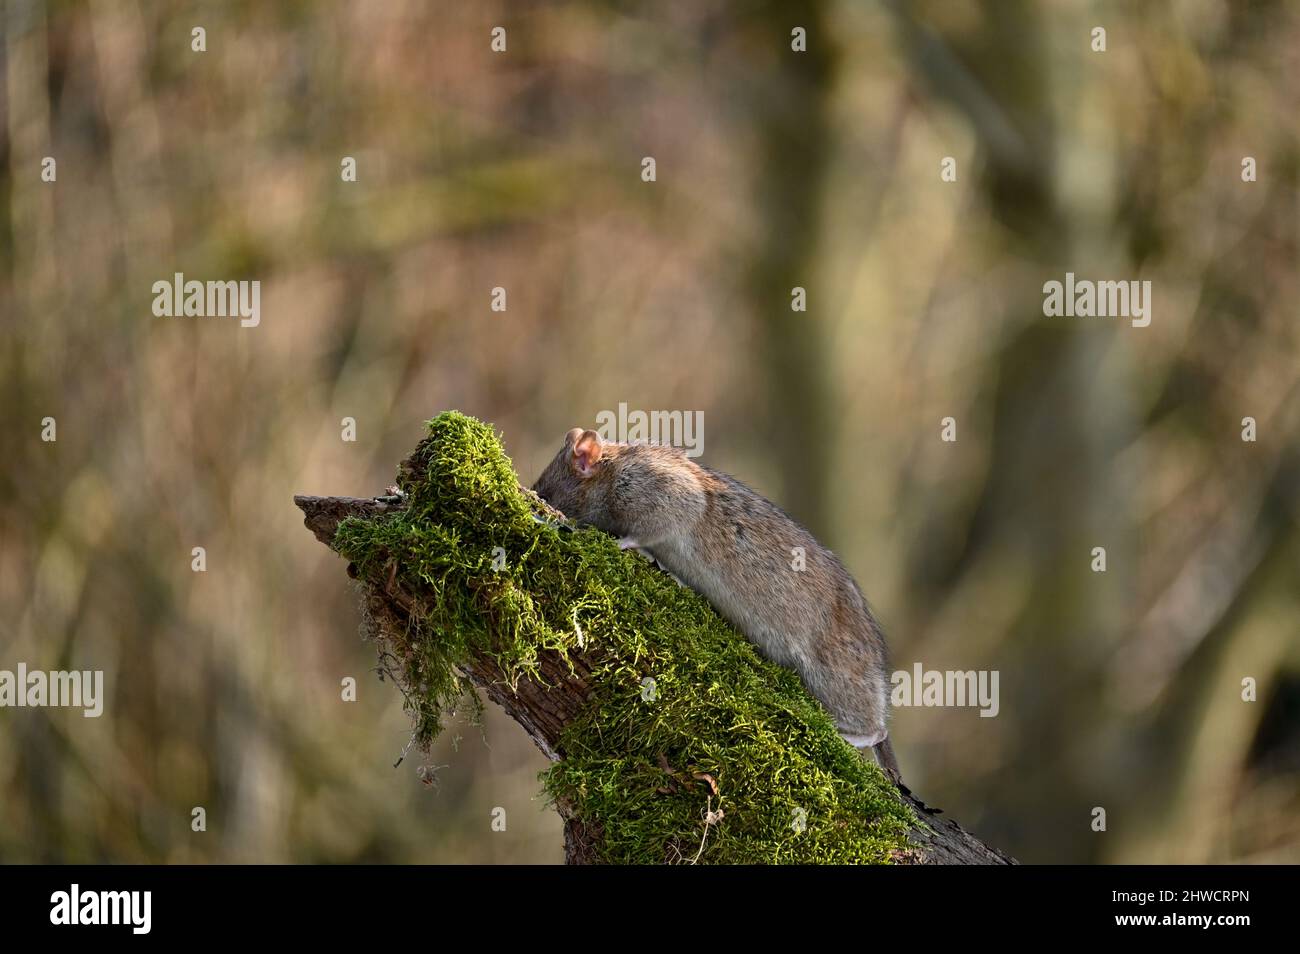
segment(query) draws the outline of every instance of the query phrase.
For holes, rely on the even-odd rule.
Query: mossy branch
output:
[[[441,729],[443,716],[475,685],[519,722],[553,763],[542,784],[566,823],[566,858],[571,862],[1005,863],[1011,861],[893,785],[838,736],[831,719],[792,672],[765,660],[700,597],[599,531],[570,529],[562,516],[520,485],[493,429],[455,411],[429,421],[429,435],[399,469],[399,494],[381,498],[295,497],[314,535],[350,561],[349,570],[362,584],[365,628],[378,642],[382,667],[396,678],[416,723],[416,740],[426,747]]]

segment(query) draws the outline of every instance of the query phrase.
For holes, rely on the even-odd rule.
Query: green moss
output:
[[[510,686],[535,673],[540,652],[553,649],[567,659],[580,649],[593,664],[591,705],[560,742],[564,758],[542,776],[545,789],[601,834],[605,857],[612,862],[658,862],[694,859],[715,863],[784,862],[888,862],[910,848],[905,834],[919,823],[878,769],[840,739],[830,718],[793,673],[765,660],[700,597],[597,530],[572,530],[537,520],[546,507],[518,487],[517,477],[492,428],[455,411],[436,417],[399,483],[409,497],[405,510],[376,520],[347,520],[338,530],[334,547],[356,564],[363,579],[383,585],[395,564],[404,589],[419,596],[403,644],[389,648],[422,742],[428,744],[465,691],[454,668],[473,654],[489,654]],[[494,569],[494,547],[505,552],[505,568]],[[723,815],[706,826],[710,809]]]

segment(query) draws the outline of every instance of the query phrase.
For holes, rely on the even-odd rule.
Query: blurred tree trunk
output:
[[[817,254],[825,180],[833,142],[828,102],[833,88],[834,51],[822,1],[806,0],[797,3],[763,5],[745,26],[762,38],[754,41],[774,51],[769,69],[757,69],[744,80],[751,93],[749,127],[757,131],[755,199],[763,231],[754,259],[748,285],[751,308],[757,320],[760,377],[765,387],[763,430],[778,467],[781,486],[773,491],[795,517],[825,538],[833,539],[828,509],[834,399],[828,365],[825,309],[830,296],[817,288]],[[798,25],[807,30],[807,51],[791,50],[791,30]],[[807,291],[807,312],[792,311],[792,289],[799,286]]]
[[[1006,636],[1006,642],[1039,677],[1009,686],[1024,726],[1016,747],[985,779],[1004,801],[1003,818],[1029,811],[1053,825],[1072,846],[1067,854],[1080,857],[1098,848],[1086,825],[1075,825],[1068,813],[1078,810],[1068,793],[1069,779],[1036,771],[1036,752],[1068,750],[1076,737],[1068,701],[1092,691],[1060,656],[1069,646],[1089,646],[1100,611],[1097,587],[1112,585],[1111,578],[1088,572],[1089,548],[1105,536],[1095,518],[1106,484],[1100,476],[1110,455],[1099,450],[1098,379],[1089,366],[1100,329],[1043,319],[1040,283],[1027,282],[1007,291],[1008,324],[1013,330],[998,353],[990,391],[980,399],[989,409],[989,422],[980,438],[990,446],[989,476],[959,536],[966,542],[940,563],[930,551],[913,553],[909,577],[920,582],[917,604],[939,606],[967,575],[978,572],[1009,549],[1029,560],[1051,555],[1057,569],[1040,573],[1018,624]],[[894,4],[900,29],[919,81],[964,114],[979,143],[981,190],[993,216],[1005,229],[1006,254],[1036,267],[1045,278],[1062,278],[1067,269],[1085,272],[1094,264],[1075,235],[1076,216],[1062,211],[1057,169],[1064,136],[1058,127],[1059,99],[1075,95],[1079,84],[1067,68],[1051,70],[1042,13],[1033,4],[1015,1],[986,5],[977,25],[957,33],[941,33],[918,18],[907,4]],[[1004,785],[1005,772],[1026,765],[1015,786]],[[944,534],[929,532],[917,539],[942,539]]]

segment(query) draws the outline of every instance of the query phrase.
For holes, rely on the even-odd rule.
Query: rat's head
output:
[[[580,523],[590,523],[593,500],[589,500],[595,480],[600,471],[603,445],[596,431],[573,428],[566,435],[564,446],[544,470],[532,488],[536,493],[571,520]]]

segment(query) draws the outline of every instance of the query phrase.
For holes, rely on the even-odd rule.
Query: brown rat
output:
[[[733,477],[696,464],[681,449],[662,445],[603,442],[595,430],[570,429],[562,449],[541,474],[533,490],[577,524],[595,527],[618,537],[619,547],[645,550],[679,580],[701,594],[768,658],[799,673],[810,692],[831,712],[843,737],[858,749],[872,748],[880,765],[898,781],[898,768],[888,736],[888,677],[886,640],[856,582],[835,555],[777,506]],[[793,569],[801,549],[805,566]]]

